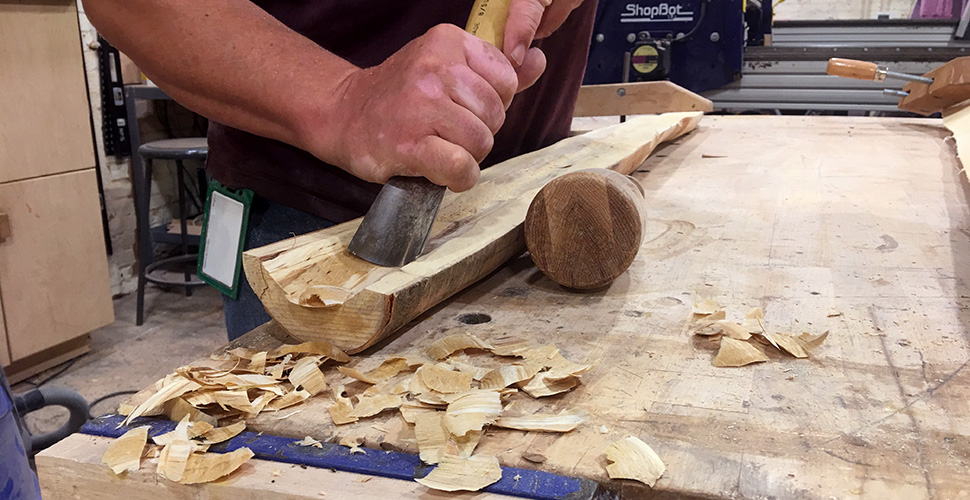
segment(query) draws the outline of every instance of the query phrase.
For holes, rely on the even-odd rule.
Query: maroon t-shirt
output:
[[[380,189],[380,185],[366,182],[295,147],[212,122],[208,130],[209,151],[207,169],[212,176],[231,188],[247,188],[268,199],[335,222],[341,222],[364,215]],[[464,26],[472,5],[472,0],[416,0],[408,2],[389,2],[384,0],[256,0],[256,4],[288,26],[321,46],[360,67],[371,67],[379,64],[410,41],[441,22]],[[586,0],[570,16],[561,28],[550,37],[535,43],[547,56],[546,72],[534,86],[515,97],[483,167],[544,147],[566,137],[569,131],[575,101],[585,68],[596,5],[596,0]]]

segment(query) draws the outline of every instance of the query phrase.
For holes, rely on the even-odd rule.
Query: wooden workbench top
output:
[[[649,490],[635,482],[608,480],[601,451],[610,443],[632,433],[653,447],[668,466],[655,491],[702,497],[761,498],[964,498],[970,495],[970,339],[970,238],[965,178],[940,120],[743,116],[705,118],[698,130],[655,153],[635,175],[645,187],[649,220],[644,246],[631,269],[606,290],[583,294],[566,291],[546,278],[524,256],[410,324],[399,336],[365,352],[355,360],[363,370],[373,368],[388,355],[422,350],[436,338],[465,331],[486,339],[511,333],[557,344],[568,359],[596,364],[573,392],[531,403],[526,408],[584,408],[591,421],[564,436],[492,429],[482,440],[478,453],[495,453],[503,464],[595,479],[633,498]],[[770,362],[739,368],[713,368],[716,343],[686,332],[693,301],[712,298],[738,319],[751,307],[763,307],[769,330],[818,333],[830,329],[828,340],[805,361],[770,353]],[[264,414],[252,422],[251,429],[298,438],[308,435],[321,439],[357,432],[367,434],[367,445],[416,451],[412,432],[393,411],[335,430],[326,411],[330,399],[320,396],[287,418]],[[256,331],[242,341],[265,346],[276,341]],[[522,453],[540,453],[549,459],[541,466],[522,460]],[[469,313],[487,314],[488,322],[467,325],[461,321]],[[332,368],[326,372],[331,385],[344,379]],[[348,384],[353,395],[365,386]]]

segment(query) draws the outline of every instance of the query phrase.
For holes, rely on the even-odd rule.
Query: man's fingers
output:
[[[456,104],[451,103],[452,109],[440,115],[429,124],[438,136],[449,142],[461,147],[478,161],[483,160],[494,144],[494,136],[487,126],[470,111]]]
[[[493,135],[499,130],[505,120],[504,104],[501,98],[492,86],[479,75],[466,66],[452,66],[451,71],[455,82],[449,89],[450,96],[455,103],[469,110],[488,127]]]
[[[411,170],[420,173],[435,184],[446,186],[454,192],[461,192],[469,189],[474,186],[480,175],[480,168],[477,161],[463,148],[437,136],[425,136],[412,149],[412,164],[407,166]]]
[[[503,52],[511,60],[515,66],[521,65],[525,59],[527,51],[533,40],[542,20],[548,2],[544,3],[540,0],[512,0],[506,25]]]
[[[497,92],[503,103],[503,109],[507,109],[513,97],[518,86],[518,78],[513,67],[505,56],[497,49],[486,42],[469,34],[465,46],[465,52],[466,62],[469,68],[480,76]]]
[[[544,54],[538,47],[533,47],[527,53],[522,64],[516,70],[519,80],[518,93],[530,87],[540,78],[544,71],[546,66],[546,59]]]

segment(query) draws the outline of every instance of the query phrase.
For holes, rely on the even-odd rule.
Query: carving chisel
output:
[[[387,267],[403,266],[417,258],[423,250],[439,208],[446,188],[434,184],[422,177],[394,176],[383,187],[361,223],[348,248],[351,253],[374,264]],[[505,25],[508,15],[510,0],[476,0],[466,26],[466,31],[500,49],[503,47]]]

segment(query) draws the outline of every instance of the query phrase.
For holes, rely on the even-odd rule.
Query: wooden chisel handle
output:
[[[507,0],[476,0],[470,13],[465,30],[471,34],[491,44],[501,50],[503,49],[505,28],[511,1]]]
[[[828,63],[827,68],[827,74],[847,78],[874,81],[878,81],[885,80],[886,76],[885,72],[880,70],[877,64],[870,62],[857,60],[837,58],[831,58]]]

